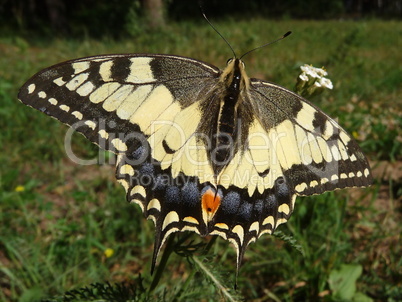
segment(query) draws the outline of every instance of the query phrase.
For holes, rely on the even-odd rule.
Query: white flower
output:
[[[304,97],[307,97],[320,94],[326,89],[332,89],[333,87],[332,83],[330,79],[323,77],[329,74],[327,72],[324,68],[316,68],[311,65],[305,64],[302,66],[300,66],[301,72],[298,77],[295,89],[296,93]]]
[[[328,72],[323,68],[315,68],[317,73],[318,74],[322,77],[327,76],[328,74]]]
[[[320,77],[318,73],[316,71],[317,68],[314,67],[310,65],[304,64],[306,65],[304,65],[300,67],[303,73],[304,72],[307,76],[311,76],[313,78],[318,78]]]
[[[319,80],[314,82],[313,86],[319,88],[323,87],[322,86],[320,82],[321,78]]]
[[[311,65],[306,64],[300,67],[303,73],[309,75],[314,78],[318,78],[329,75],[328,74],[327,71],[323,68],[318,68],[314,67]]]
[[[302,81],[307,82],[309,81],[309,79],[306,73],[304,72],[302,72],[299,76],[299,77]]]
[[[330,79],[328,79],[323,77],[318,80],[320,82],[321,86],[322,86],[329,89],[333,89],[333,85]]]

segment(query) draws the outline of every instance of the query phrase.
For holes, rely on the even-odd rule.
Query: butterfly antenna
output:
[[[240,58],[241,59],[250,53],[254,51],[267,46],[275,43],[285,38],[291,34],[293,32],[289,31],[286,33],[281,37],[275,40],[260,46],[250,50],[243,54]]]
[[[230,44],[226,39],[214,26],[209,20],[206,15],[203,8],[203,1],[201,0],[199,2],[199,6],[202,14],[204,18],[216,33],[224,40],[231,50],[235,58],[236,58],[236,54],[234,50]]]

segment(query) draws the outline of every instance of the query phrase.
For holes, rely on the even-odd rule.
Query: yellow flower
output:
[[[352,134],[352,136],[356,139],[360,138],[359,137],[359,135],[357,131],[353,131]]]
[[[25,187],[21,185],[19,185],[14,189],[16,193],[17,192],[21,192],[25,191]]]
[[[114,253],[114,250],[110,248],[106,248],[108,249],[105,249],[104,254],[106,257],[106,258],[110,258]]]

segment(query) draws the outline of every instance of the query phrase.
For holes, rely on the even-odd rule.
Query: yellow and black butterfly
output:
[[[265,233],[271,234],[278,226],[288,220],[294,208],[296,196],[317,194],[340,188],[369,186],[372,181],[369,165],[358,145],[335,121],[312,104],[298,95],[278,85],[247,76],[243,62],[235,57],[229,61],[224,71],[198,60],[172,55],[148,54],[120,54],[95,56],[64,62],[42,70],[25,83],[19,93],[19,99],[25,104],[56,118],[70,126],[104,149],[117,153],[116,178],[125,187],[127,200],[139,205],[147,218],[154,220],[156,231],[152,268],[154,267],[160,248],[170,233],[181,231],[193,231],[201,235],[218,235],[235,244],[238,268],[247,246]]]

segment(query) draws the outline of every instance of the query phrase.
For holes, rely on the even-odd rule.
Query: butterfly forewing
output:
[[[124,151],[127,147],[122,142],[122,138],[126,138],[132,133],[150,133],[151,123],[156,120],[169,122],[184,109],[197,101],[198,95],[205,88],[201,84],[217,77],[219,70],[206,65],[201,64],[194,60],[179,58],[174,56],[142,55],[110,55],[108,56],[99,56],[70,61],[53,66],[42,71],[31,78],[20,90],[19,99],[24,103],[60,120],[81,132],[90,140],[108,150],[116,152]],[[187,78],[184,85],[187,96],[183,95],[183,89],[176,88],[183,77]],[[172,74],[172,70],[176,70],[176,78]]]
[[[189,230],[204,236],[210,234],[221,236],[234,244],[237,250],[239,266],[246,247],[265,233],[271,234],[278,225],[287,221],[293,211],[296,195],[309,195],[339,188],[369,185],[372,181],[368,164],[356,142],[332,119],[301,97],[275,84],[247,78],[240,60],[234,58],[224,71],[210,65],[191,59],[177,56],[140,54],[136,55],[106,55],[73,60],[50,67],[33,76],[20,90],[19,100],[69,125],[103,148],[117,153],[116,177],[126,189],[128,201],[138,203],[146,217],[155,221],[156,231],[153,266],[163,242],[172,232]]]

